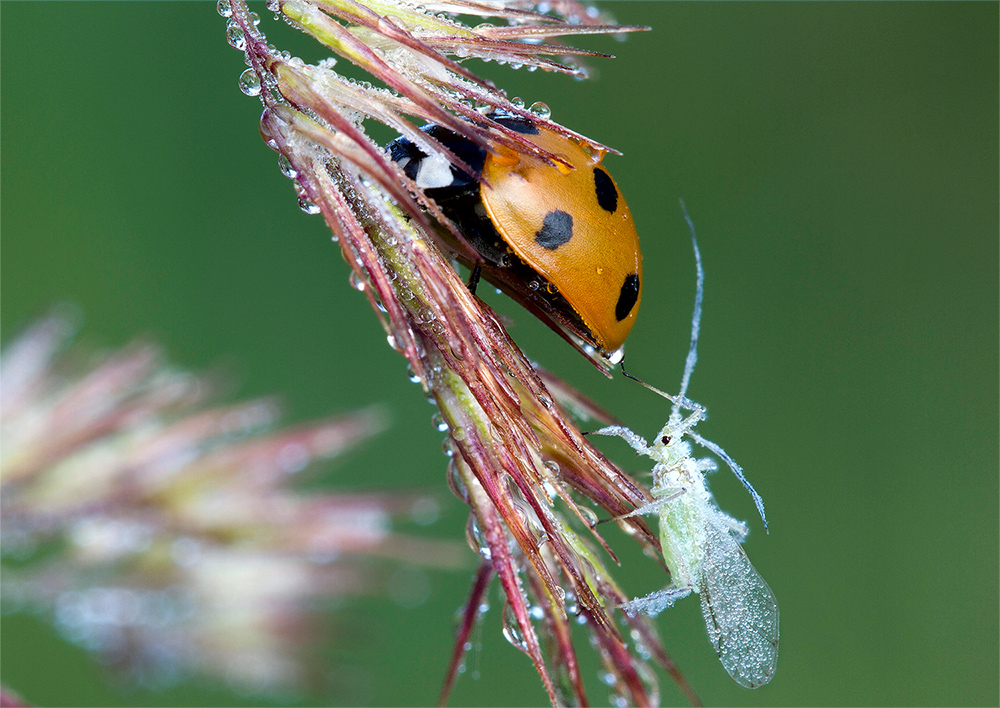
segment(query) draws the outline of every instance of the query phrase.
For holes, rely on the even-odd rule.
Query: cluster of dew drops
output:
[[[226,30],[227,42],[238,51],[246,51],[246,39],[245,32],[236,20],[232,18],[232,9],[229,0],[218,0],[217,11],[223,17],[228,19]],[[263,88],[260,76],[252,67],[248,67],[239,75],[238,84],[241,92],[250,97],[259,97]],[[299,209],[308,214],[318,214],[321,209],[307,197],[303,188],[296,182]],[[289,179],[296,180],[298,173],[285,155],[279,153],[278,163],[281,173]],[[273,10],[275,21],[281,18],[276,0],[268,0],[268,9]],[[260,17],[254,12],[250,12],[249,17],[255,27],[260,23]],[[291,57],[288,52],[281,52],[282,57],[287,60]],[[271,51],[277,51],[273,45],[268,45]]]

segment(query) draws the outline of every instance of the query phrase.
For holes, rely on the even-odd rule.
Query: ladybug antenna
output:
[[[628,373],[624,367],[624,359],[620,363],[620,370],[624,376],[638,383],[649,390],[670,400],[675,401],[676,397],[661,390],[647,383],[639,378]]]

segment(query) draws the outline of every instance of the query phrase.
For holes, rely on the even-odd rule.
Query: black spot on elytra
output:
[[[619,299],[616,305],[615,313],[616,317],[619,322],[625,319],[631,312],[637,301],[640,287],[640,282],[637,274],[630,274],[625,279],[620,291]]]
[[[535,239],[538,244],[549,250],[554,250],[569,241],[573,235],[573,220],[571,215],[561,210],[555,210],[546,214],[541,231],[536,232]]]
[[[617,210],[618,192],[609,174],[599,167],[595,167],[593,171],[594,173],[595,188],[598,204],[607,212],[613,213]]]

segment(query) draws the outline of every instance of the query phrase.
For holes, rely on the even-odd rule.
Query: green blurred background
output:
[[[556,120],[624,152],[606,161],[629,201],[643,240],[646,280],[642,312],[627,346],[631,371],[663,389],[677,388],[685,356],[694,283],[693,259],[677,199],[684,198],[698,229],[708,277],[699,363],[689,394],[713,413],[701,430],[737,458],[766,501],[771,533],[765,536],[747,495],[733,478],[719,474],[712,485],[722,508],[752,523],[747,552],[778,598],[783,619],[779,670],[771,685],[750,693],[728,679],[707,642],[697,600],[686,600],[658,619],[666,644],[706,703],[754,705],[997,705],[998,687],[998,8],[996,3],[681,4],[606,2],[620,22],[650,24],[654,31],[627,39],[589,38],[576,43],[619,56],[594,62],[591,82],[470,63],[524,100],[548,102]],[[298,211],[292,189],[257,133],[258,102],[237,90],[243,57],[227,45],[214,3],[2,3],[2,329],[4,340],[54,302],[75,301],[85,312],[84,341],[113,346],[145,333],[164,343],[173,362],[196,370],[223,363],[241,380],[240,396],[280,393],[293,421],[383,402],[394,420],[391,432],[351,456],[329,478],[340,486],[440,489],[446,512],[430,533],[462,539],[466,513],[445,490],[445,462],[429,408],[361,296],[347,285],[348,270],[321,220]],[[327,648],[331,679],[307,704],[421,705],[435,703],[451,644],[453,613],[465,598],[472,567],[468,571],[431,573],[432,599],[416,611],[379,596],[347,603]],[[1,680],[38,705],[173,705],[259,702],[204,681],[158,693],[112,688],[94,657],[67,644],[40,618],[4,615]],[[607,381],[525,313],[489,292],[487,301],[516,318],[513,333],[527,353],[599,400],[644,436],[655,432],[668,414],[665,402],[620,377]],[[503,640],[497,611],[488,615],[475,652],[453,696],[453,705],[532,705],[546,702],[529,661]],[[653,565],[629,554],[619,576],[632,594],[657,588]],[[260,8],[272,40],[313,61],[323,54]],[[619,441],[602,441],[601,447],[633,472],[644,467]],[[683,696],[663,677],[663,703],[683,703]],[[588,658],[593,701],[607,700]]]

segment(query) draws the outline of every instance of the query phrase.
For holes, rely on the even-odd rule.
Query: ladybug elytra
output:
[[[408,138],[399,137],[387,146],[391,158],[436,203],[476,251],[480,262],[464,263],[473,269],[473,285],[481,270],[486,278],[521,302],[569,340],[572,333],[613,363],[621,358],[620,349],[633,326],[642,295],[642,260],[637,233],[629,208],[611,176],[601,164],[603,154],[553,130],[497,110],[488,116],[568,164],[553,163],[494,144],[489,152],[470,140],[433,123],[420,128],[476,172],[470,175],[449,163],[441,154],[429,157]]]

